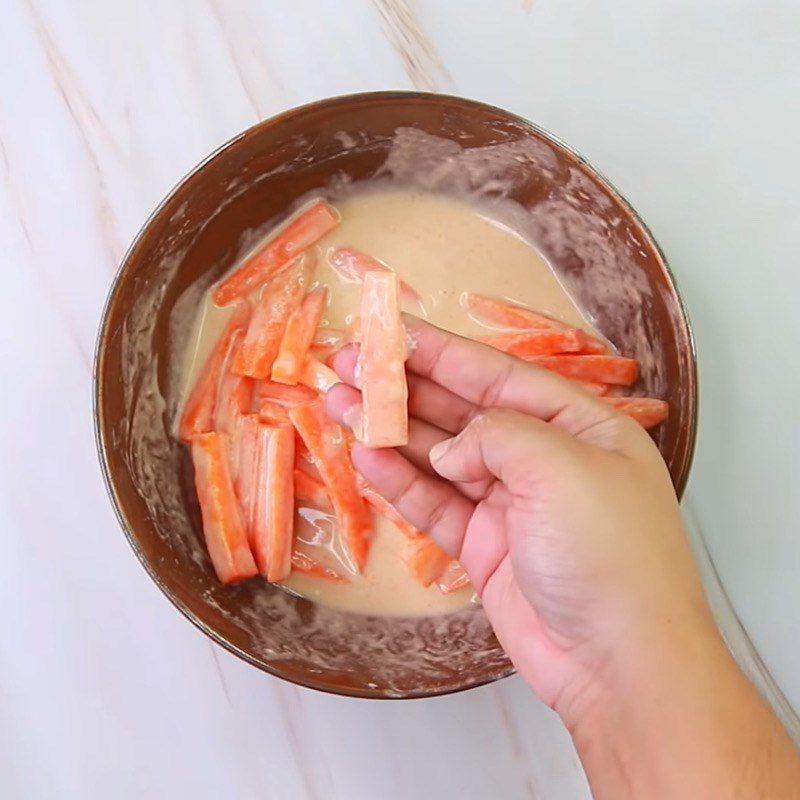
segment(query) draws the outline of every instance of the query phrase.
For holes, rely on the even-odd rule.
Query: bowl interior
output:
[[[425,696],[471,687],[508,674],[512,669],[479,608],[434,619],[390,619],[349,614],[320,607],[256,580],[231,588],[218,585],[203,548],[198,507],[191,486],[191,467],[185,449],[169,436],[177,398],[172,367],[181,353],[193,309],[203,290],[234,262],[246,233],[288,210],[305,193],[383,174],[399,128],[406,139],[406,163],[418,167],[395,177],[414,183],[433,173],[423,161],[464,158],[463,168],[426,187],[444,191],[477,189],[480,169],[497,179],[488,193],[512,199],[525,208],[535,240],[603,332],[626,353],[641,359],[642,375],[635,392],[665,397],[671,404],[671,416],[655,436],[679,493],[685,484],[693,446],[696,408],[694,358],[688,325],[669,272],[650,235],[616,192],[575,154],[529,124],[497,109],[451,97],[385,92],[323,101],[271,119],[237,137],[187,177],[152,216],[127,254],[110,296],[99,337],[96,370],[96,405],[98,440],[106,479],[122,525],[137,554],[158,585],[189,618],[224,646],[261,668],[298,683],[340,693],[373,697]],[[439,145],[413,150],[426,134],[439,137]],[[494,155],[508,151],[514,157],[497,160]]]

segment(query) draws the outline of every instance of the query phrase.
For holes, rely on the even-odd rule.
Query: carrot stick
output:
[[[365,274],[362,286],[361,317],[361,342],[358,371],[362,395],[362,416],[359,434],[360,440],[369,447],[389,447],[406,445],[408,441],[408,416],[407,401],[408,395],[405,370],[406,344],[405,330],[401,319],[397,295],[397,277],[393,272],[374,270]]]
[[[323,509],[328,509],[332,508],[330,498],[324,484],[313,477],[303,470],[296,467],[294,471],[295,502],[299,505],[307,504],[314,508]]]
[[[326,393],[333,385],[342,382],[335,371],[325,364],[309,356],[306,360],[299,377],[300,383],[321,393]]]
[[[253,381],[249,378],[230,372],[230,366],[245,335],[245,330],[237,330],[232,338],[222,371],[219,383],[213,418],[213,427],[215,431],[227,433],[232,438],[238,417],[249,412],[251,404]]]
[[[667,402],[659,399],[639,397],[602,397],[600,399],[631,417],[643,427],[647,429],[654,427],[667,419],[669,411],[669,406]]]
[[[608,354],[610,351],[608,346],[598,339],[590,336],[587,333],[585,343],[579,352],[582,354],[595,355],[601,355]]]
[[[281,272],[265,286],[249,324],[245,338],[236,355],[233,365],[233,371],[239,374],[261,379],[269,378],[274,361],[278,353],[288,318],[301,302],[312,275],[315,261],[314,257],[305,255]]]
[[[246,296],[259,285],[271,278],[303,251],[310,247],[339,223],[335,210],[322,200],[318,200],[309,206],[301,210],[280,230],[247,259],[243,265],[221,283],[216,289],[213,296],[214,303],[219,306],[225,305],[238,298]]]
[[[318,563],[308,555],[296,549],[292,555],[292,569],[302,573],[325,579],[337,583],[348,583],[349,581],[334,570],[328,567],[324,567]]]
[[[354,564],[355,571],[362,572],[366,564],[372,533],[370,514],[359,491],[356,473],[351,461],[347,443],[341,427],[327,418],[324,409],[324,401],[320,398],[313,402],[291,408],[288,413],[294,425],[314,459],[328,492],[338,520],[342,537]]]
[[[366,274],[371,271],[392,271],[389,267],[370,256],[354,248],[343,247],[329,252],[328,259],[331,266],[338,275],[348,282],[362,283]],[[404,281],[399,281],[399,294],[405,299],[422,306],[422,298],[416,290]]]
[[[394,524],[404,535],[411,539],[424,535],[403,517],[392,504],[359,475],[359,486],[363,497],[374,509],[377,512]]]
[[[618,385],[630,385],[634,383],[637,377],[638,365],[636,361],[632,359],[614,356],[600,355],[558,355],[554,356],[535,356],[524,359],[537,366],[556,373],[568,378],[577,380]]]
[[[311,401],[317,398],[317,392],[305,385],[289,385],[268,381],[257,381],[254,388],[254,395],[256,402],[271,401],[287,407],[297,405]]]
[[[249,530],[252,517],[252,510],[257,482],[256,444],[260,419],[254,414],[247,414],[239,417],[236,424],[233,440],[232,457],[235,492],[242,510],[245,527]]]
[[[235,495],[229,467],[229,445],[227,434],[206,433],[194,436],[190,445],[195,472],[195,484],[202,515],[204,536],[209,555],[218,578],[223,583],[231,583],[257,575],[257,569],[248,545],[245,525]]]
[[[533,329],[562,330],[569,327],[560,321],[511,302],[497,299],[474,293],[466,292],[461,296],[461,304],[476,321],[489,327],[512,329]]]
[[[480,341],[509,354],[520,357],[539,355],[547,355],[570,352],[577,352],[585,346],[587,338],[583,331],[576,329],[565,329],[563,330],[538,330],[521,333],[482,337]]]
[[[206,361],[185,404],[179,425],[179,438],[188,442],[194,435],[210,432],[213,426],[214,412],[220,380],[228,353],[234,337],[247,328],[251,312],[250,304],[242,301],[235,308],[223,332]]]
[[[285,425],[290,423],[286,407],[270,400],[262,400],[259,405],[258,414],[260,420],[269,424],[278,425]]]
[[[453,559],[449,563],[438,580],[438,587],[443,594],[449,594],[469,585],[469,579],[464,569],[457,561]]]
[[[293,545],[294,517],[294,432],[291,426],[275,426],[259,423],[256,445],[257,457],[257,482],[250,536],[250,542],[259,572],[271,582],[283,581],[290,574]]]
[[[288,319],[278,353],[272,368],[272,380],[280,383],[291,384],[297,383],[318,326],[328,303],[328,288],[319,287],[305,297],[300,307],[295,310]]]
[[[434,542],[424,534],[407,541],[402,552],[402,558],[405,565],[418,582],[427,587],[440,578],[452,559]]]

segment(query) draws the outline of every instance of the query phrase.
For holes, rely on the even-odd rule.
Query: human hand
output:
[[[408,361],[410,442],[399,450],[371,450],[357,444],[352,453],[357,468],[404,516],[462,563],[482,601],[496,634],[518,671],[544,702],[568,719],[579,712],[610,662],[674,624],[713,628],[681,523],[677,501],[665,466],[651,438],[634,422],[560,378],[483,345],[450,334],[409,316],[405,322],[416,345]],[[360,396],[354,387],[355,347],[339,353],[334,366],[345,383],[328,392],[328,413],[345,424],[355,422]]]

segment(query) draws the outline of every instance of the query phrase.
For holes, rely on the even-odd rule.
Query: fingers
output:
[[[404,315],[404,321],[415,345],[407,363],[409,371],[430,380],[470,403],[483,407],[500,407],[513,409],[552,423],[575,435],[612,416],[607,407],[561,378],[483,344],[446,332],[410,315]]]
[[[421,471],[395,449],[369,449],[358,443],[353,449],[353,461],[358,471],[414,526],[427,533],[447,552],[454,557],[458,556],[467,526],[474,510],[474,504],[450,485]]]
[[[565,432],[538,419],[507,409],[491,409],[474,418],[459,435],[435,446],[430,453],[430,461],[435,471],[447,480],[471,483],[496,479],[505,484],[512,493],[532,497],[531,486],[546,470],[548,474],[558,473],[558,465],[572,457],[579,443]]]
[[[408,388],[408,409],[411,416],[424,420],[439,428],[456,434],[464,427],[475,411],[474,405],[430,380],[410,372],[407,376]],[[358,350],[357,345],[349,345],[338,352],[334,358],[334,368],[343,381],[352,386],[356,386],[355,373]]]

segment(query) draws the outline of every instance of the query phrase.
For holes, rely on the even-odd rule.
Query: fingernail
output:
[[[451,447],[454,441],[454,437],[443,441],[433,446],[429,453],[429,459],[432,464],[442,459]]]

